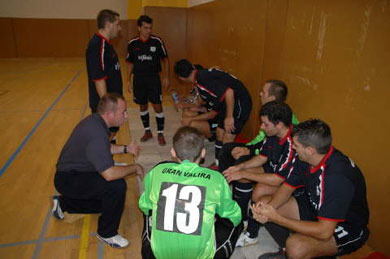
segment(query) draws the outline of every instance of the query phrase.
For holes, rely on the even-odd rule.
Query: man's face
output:
[[[127,107],[126,102],[125,102],[121,99],[119,99],[118,102],[116,111],[113,112],[113,126],[120,126],[126,121],[128,116],[127,111]]]
[[[120,21],[119,17],[116,17],[116,20],[112,23],[108,22],[107,25],[109,29],[110,39],[112,39],[118,36],[119,32],[121,29]]]
[[[275,125],[270,121],[269,121],[267,116],[261,116],[261,129],[263,129],[267,136],[272,137],[270,136],[274,136],[278,133],[278,129],[277,125]]]
[[[142,21],[142,26],[138,26],[138,29],[140,33],[140,35],[143,39],[147,39],[151,36],[152,30],[152,24],[147,23],[143,22]]]
[[[307,149],[308,148],[299,143],[297,136],[294,136],[293,139],[293,148],[296,152],[298,156],[301,161],[307,162],[308,154]]]
[[[271,95],[269,95],[269,92],[271,85],[270,83],[265,83],[260,94],[261,101],[263,105],[271,101],[274,101],[275,99],[275,97]]]

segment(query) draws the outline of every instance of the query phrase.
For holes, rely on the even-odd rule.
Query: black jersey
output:
[[[133,71],[132,71],[134,75],[147,75],[158,74],[161,70],[161,64],[160,60],[167,57],[167,52],[164,45],[163,41],[158,37],[154,36],[150,36],[148,40],[144,41],[139,37],[130,40],[128,44],[128,52],[126,60],[134,65]]]
[[[293,169],[290,175],[284,183],[294,188],[303,187],[308,195],[311,203],[318,219],[349,223],[353,228],[362,229],[366,227],[369,218],[369,214],[366,196],[366,186],[363,174],[353,161],[339,151],[331,147],[328,153],[317,166],[313,168],[307,163],[303,162],[298,159],[293,163]]]
[[[290,170],[293,157],[292,138],[291,136],[292,126],[290,126],[289,131],[283,139],[280,139],[275,136],[270,137],[266,137],[262,142],[259,156],[267,157],[267,161],[264,167],[273,171],[268,173],[274,173],[281,178],[286,179]]]
[[[118,56],[113,47],[108,40],[101,35],[102,34],[96,33],[89,42],[86,52],[86,61],[88,77],[89,87],[89,98],[90,106],[92,110],[96,109],[99,99],[100,99],[96,90],[95,82],[101,80],[105,80],[108,94],[113,92],[121,94],[123,93],[122,86],[122,80],[119,61]]]
[[[240,101],[243,103],[247,103],[249,98],[250,103],[250,97],[248,92],[245,86],[236,78],[228,73],[222,71],[217,69],[202,69],[196,70],[195,79],[195,86],[198,88],[201,98],[206,101],[209,107],[212,107],[212,110],[219,111],[226,106],[224,102],[226,91],[230,88],[234,91],[235,107]]]

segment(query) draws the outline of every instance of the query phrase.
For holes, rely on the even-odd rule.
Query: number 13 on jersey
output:
[[[160,230],[165,231],[195,235],[200,235],[203,219],[204,202],[205,198],[206,190],[205,186],[187,185],[176,183],[163,182],[161,185],[156,216],[156,228]]]

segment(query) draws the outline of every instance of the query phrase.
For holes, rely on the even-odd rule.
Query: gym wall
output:
[[[368,198],[370,209],[370,225],[371,235],[368,243],[372,248],[389,254],[388,237],[390,226],[387,222],[390,211],[390,177],[386,163],[390,141],[387,137],[390,127],[389,115],[390,103],[387,99],[390,95],[390,1],[348,0],[339,1],[333,0],[263,0],[259,1],[243,0],[238,2],[234,0],[223,0],[206,4],[188,9],[187,43],[188,57],[192,62],[207,66],[218,65],[243,81],[249,89],[255,106],[243,133],[252,138],[259,129],[258,111],[259,103],[258,95],[264,81],[271,79],[280,79],[285,81],[289,88],[288,102],[301,122],[309,118],[321,118],[331,126],[335,146],[349,156],[362,170],[366,178]]]
[[[27,57],[81,57],[85,55],[85,50],[90,37],[97,31],[96,22],[96,17],[98,12],[103,9],[111,9],[117,11],[120,15],[122,28],[121,35],[118,39],[114,40],[114,45],[119,55],[123,57],[126,55],[126,50],[128,35],[136,33],[135,20],[127,20],[127,1],[121,0],[106,1],[102,0],[88,1],[68,0],[70,1],[50,0],[28,1],[18,0],[13,1],[0,1],[0,31],[3,37],[0,43],[0,58]]]

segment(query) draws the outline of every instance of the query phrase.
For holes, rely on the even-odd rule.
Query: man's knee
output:
[[[298,258],[305,258],[307,255],[309,251],[308,249],[310,249],[307,245],[304,238],[303,238],[298,234],[293,234],[287,239],[286,244],[286,250],[288,257],[289,258],[293,259]]]
[[[252,196],[252,201],[257,202],[264,197],[266,197],[267,194],[269,194],[264,191],[265,190],[265,186],[263,184],[259,184],[259,183],[255,185]]]

